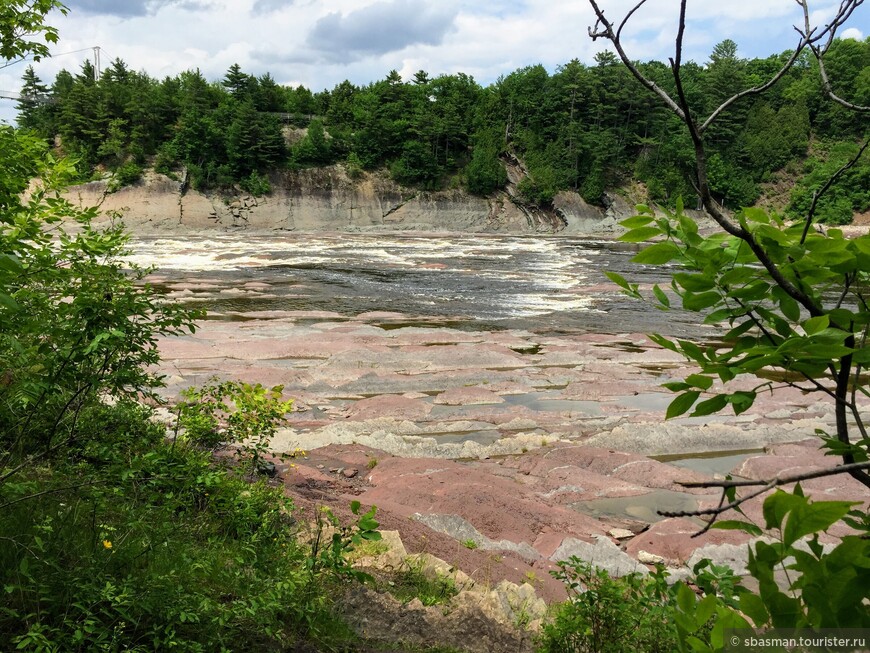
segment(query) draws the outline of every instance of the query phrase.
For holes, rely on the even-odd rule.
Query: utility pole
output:
[[[98,82],[100,78],[100,46],[93,46],[94,56],[94,81]]]

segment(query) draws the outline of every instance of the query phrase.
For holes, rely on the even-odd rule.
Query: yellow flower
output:
[[[109,540],[103,540],[103,545],[105,549],[112,549],[112,542]]]

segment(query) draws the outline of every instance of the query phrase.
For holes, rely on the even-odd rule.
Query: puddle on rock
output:
[[[606,498],[576,502],[569,505],[572,509],[595,517],[606,516],[625,518],[651,523],[666,519],[656,511],[676,512],[698,510],[699,500],[710,500],[715,501],[718,495],[701,496],[668,490],[655,490],[649,493],[630,497]]]
[[[522,406],[534,411],[545,412],[578,412],[590,415],[601,415],[602,413],[599,402],[595,401],[575,400],[560,398],[560,394],[554,397],[549,393],[523,393],[525,394],[506,395],[502,396],[506,404],[516,406]]]
[[[724,476],[750,456],[764,453],[764,449],[753,448],[749,449],[703,452],[697,453],[685,453],[650,456],[650,458],[676,466],[693,470],[711,476]]]

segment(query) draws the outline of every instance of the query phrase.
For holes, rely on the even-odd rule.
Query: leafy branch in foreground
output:
[[[658,345],[681,354],[699,367],[700,372],[665,386],[679,394],[669,406],[666,417],[710,415],[731,406],[737,415],[751,407],[759,392],[789,387],[824,395],[833,403],[836,425],[835,437],[824,437],[830,452],[842,457],[844,464],[867,461],[870,442],[858,400],[868,394],[862,375],[870,361],[867,338],[870,327],[870,308],[867,303],[870,278],[870,235],[848,240],[841,230],[816,225],[814,208],[833,180],[819,188],[804,219],[791,223],[757,208],[744,208],[730,216],[717,204],[709,188],[706,132],[745,96],[763,94],[794,65],[800,53],[810,48],[821,60],[836,34],[863,0],[843,0],[827,25],[811,27],[808,1],[798,0],[804,16],[804,25],[796,28],[800,38],[790,58],[766,81],[729,96],[705,118],[695,116],[682,88],[681,60],[688,0],[681,0],[674,57],[670,61],[676,92],[673,96],[643,75],[624,50],[621,34],[627,22],[648,0],[639,1],[618,26],[607,19],[596,0],[589,0],[598,19],[589,35],[611,41],[628,69],[682,120],[692,139],[695,156],[695,185],[703,207],[722,230],[710,235],[701,234],[695,221],[685,215],[681,203],[661,217],[642,205],[638,215],[622,223],[628,230],[620,239],[629,242],[653,242],[635,257],[634,262],[651,265],[677,264],[669,291],[657,286],[653,288],[654,301],[665,310],[678,299],[684,309],[705,314],[704,323],[723,327],[722,343],[703,345],[688,340],[651,336]],[[608,276],[633,297],[640,297],[639,287],[612,273]],[[853,478],[870,488],[870,475],[863,468],[845,467]],[[854,157],[833,174],[835,179],[867,154],[866,142]],[[740,378],[757,377],[757,384],[742,383],[729,393],[724,386]]]

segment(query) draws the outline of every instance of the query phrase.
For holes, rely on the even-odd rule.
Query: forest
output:
[[[691,207],[697,200],[690,173],[694,162],[692,143],[675,116],[640,86],[613,53],[601,52],[590,66],[573,59],[550,74],[541,64],[521,68],[484,87],[464,73],[432,77],[421,69],[407,82],[393,69],[385,78],[361,87],[346,81],[321,92],[279,85],[268,73],[257,77],[233,64],[221,81],[209,81],[196,69],[159,81],[116,60],[99,75],[88,60],[76,74],[62,70],[49,85],[29,67],[25,73],[17,123],[77,159],[83,180],[113,172],[115,188],[136,181],[146,165],[169,175],[184,170],[191,185],[198,190],[269,192],[268,173],[277,169],[344,164],[352,178],[365,170],[385,169],[397,183],[428,190],[460,186],[477,195],[492,193],[507,182],[500,156],[520,157],[529,173],[518,188],[525,201],[546,206],[560,190],[575,190],[589,203],[602,205],[605,191],[639,182],[650,200],[671,207],[679,196]],[[793,217],[803,214],[821,184],[857,151],[866,126],[862,116],[825,100],[815,59],[806,52],[770,91],[735,102],[706,135],[711,190],[719,204],[733,210],[773,196],[773,206]],[[722,100],[772,75],[788,58],[788,53],[753,59],[740,58],[737,44],[726,39],[715,46],[707,61],[683,63],[682,80],[689,105],[697,115],[708,115]],[[837,39],[827,53],[826,66],[839,96],[858,104],[870,103],[870,40]],[[822,222],[842,225],[870,207],[870,162],[863,156],[820,201],[815,213]],[[637,64],[644,75],[671,93],[674,80],[667,63],[655,61]]]

